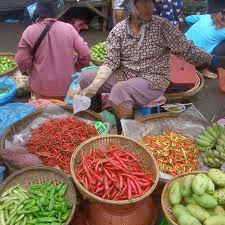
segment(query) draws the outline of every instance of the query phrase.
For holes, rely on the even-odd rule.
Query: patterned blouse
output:
[[[169,62],[170,54],[174,54],[180,58],[182,58],[189,62],[198,66],[205,64],[210,65],[211,63],[211,55],[194,46],[192,42],[186,40],[183,34],[177,30],[167,20],[154,15],[152,19],[145,31],[145,35],[141,46],[139,48],[138,44],[141,35],[139,36],[135,36],[132,31],[130,26],[129,19],[127,19],[116,25],[110,33],[107,39],[107,56],[104,65],[107,66],[117,73],[117,81],[123,81],[137,77],[141,77],[149,81],[150,87],[154,89],[165,89],[170,85],[169,70]]]

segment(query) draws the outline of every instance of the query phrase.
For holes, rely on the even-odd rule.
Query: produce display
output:
[[[46,165],[52,167],[58,166],[64,173],[69,174],[70,172],[70,160],[72,155],[74,151],[80,144],[88,139],[98,135],[95,127],[80,120],[72,117],[62,118],[50,119],[43,123],[38,127],[31,130],[31,135],[29,139],[29,143],[27,145],[29,152],[38,156],[42,161]]]
[[[223,126],[214,123],[210,126],[208,126],[204,132],[200,135],[197,137],[196,142],[198,147],[201,151],[201,155],[204,163],[209,166],[212,167],[216,168],[221,166],[225,161],[225,130]]]
[[[107,53],[106,48],[106,43],[104,42],[100,42],[102,43],[99,43],[93,47],[91,49],[91,58],[96,59],[94,60],[104,61],[105,58]]]
[[[142,141],[141,141],[154,156],[155,157],[161,171],[168,174],[173,175],[177,175],[182,173],[191,171],[196,170],[198,162],[197,160],[199,153],[199,151],[195,143],[183,135],[181,134],[170,131],[168,131],[158,135],[145,136]]]
[[[8,58],[4,56],[5,57],[0,57],[0,73],[9,71],[10,70],[16,66],[16,62],[12,60],[11,60]]]
[[[70,210],[71,206],[65,199],[65,195],[67,191],[67,185],[63,183],[57,186],[56,186],[51,183],[45,183],[43,184],[35,184],[31,185],[28,192],[19,185],[10,188],[1,195],[0,202],[0,224],[3,225],[63,225],[68,219],[70,215]]]
[[[169,193],[169,200],[173,207],[173,213],[178,222],[179,225],[202,225],[200,224],[209,225],[225,225],[225,211],[223,207],[225,204],[225,173],[218,169],[210,169],[207,174],[200,173],[196,175],[193,174],[187,175],[180,179],[178,179],[170,186]]]
[[[154,181],[152,172],[142,163],[140,158],[137,154],[130,151],[119,145],[120,144],[110,143],[108,147],[103,148],[95,150],[90,149],[89,154],[81,154],[81,159],[75,169],[75,175],[84,188],[90,192],[102,198],[112,200],[130,200],[141,196],[145,194],[152,186]]]

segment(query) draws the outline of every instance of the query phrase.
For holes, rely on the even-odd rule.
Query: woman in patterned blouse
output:
[[[131,118],[133,115],[133,109],[138,106],[143,106],[156,99],[163,94],[170,84],[169,69],[169,59],[171,54],[174,54],[197,66],[209,66],[213,64],[214,67],[225,66],[225,59],[222,57],[214,57],[194,46],[192,42],[186,40],[182,33],[175,28],[166,19],[152,15],[154,6],[152,0],[124,0],[124,6],[129,14],[129,18],[116,25],[110,33],[107,39],[107,56],[105,61],[95,74],[88,73],[82,74],[78,80],[82,89],[81,94],[91,97],[99,93],[110,93],[108,101],[114,110],[118,118]]]

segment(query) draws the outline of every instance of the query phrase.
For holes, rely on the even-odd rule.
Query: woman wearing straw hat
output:
[[[91,97],[99,93],[110,93],[108,102],[114,110],[118,118],[132,118],[135,106],[143,106],[156,99],[163,94],[170,84],[169,69],[169,63],[170,55],[174,54],[195,65],[207,67],[211,65],[215,67],[221,66],[225,67],[225,57],[214,57],[194,46],[192,42],[186,40],[183,34],[174,27],[170,22],[163,18],[152,15],[153,11],[154,5],[152,0],[125,0],[123,4],[130,17],[116,25],[110,33],[107,39],[107,56],[103,65],[98,69],[97,74],[82,74],[78,79],[82,90],[81,94]]]

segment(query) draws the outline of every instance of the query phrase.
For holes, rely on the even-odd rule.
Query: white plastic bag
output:
[[[75,114],[79,112],[87,110],[91,105],[91,99],[85,96],[77,95],[75,95],[72,102],[73,106],[74,115]]]

